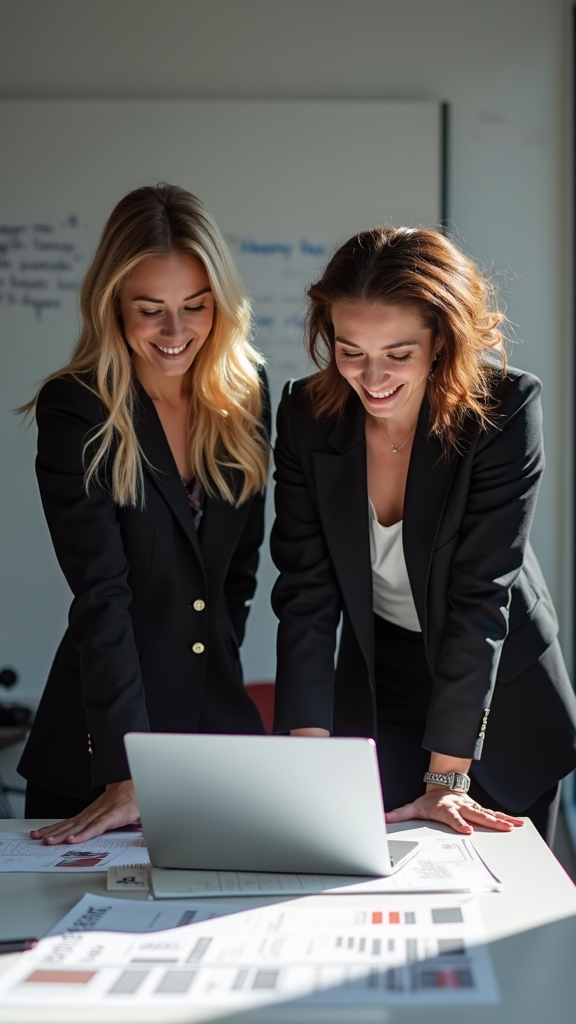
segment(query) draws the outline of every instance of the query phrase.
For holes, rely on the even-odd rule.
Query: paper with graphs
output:
[[[60,1020],[71,1020],[84,1009],[113,1016],[119,1008],[157,1010],[169,1021],[169,1011],[189,1007],[196,1020],[215,1011],[234,1013],[298,1001],[298,1007],[368,1007],[424,1005],[458,1006],[498,1002],[499,992],[484,939],[480,913],[475,899],[438,896],[374,899],[373,907],[346,899],[337,906],[308,907],[300,901],[286,901],[152,933],[81,930],[45,938],[0,977],[0,1000],[5,1007],[49,1008],[57,1005]]]
[[[43,844],[41,840],[32,840],[28,832],[0,832],[0,872],[45,872],[71,874],[79,872],[95,872],[106,871],[109,865],[138,864],[148,863],[148,853],[141,832],[110,832],[83,843],[48,846]]]

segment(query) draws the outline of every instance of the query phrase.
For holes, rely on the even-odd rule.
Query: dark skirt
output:
[[[427,663],[422,634],[402,628],[374,615],[375,641],[375,661],[378,752],[385,808],[389,810],[412,802],[425,791],[423,777],[429,766],[430,752],[421,746],[433,682]],[[553,837],[559,805],[560,784],[556,784],[529,807],[518,813],[530,818],[539,832],[550,845]],[[486,808],[511,813],[482,788],[474,777],[474,761],[469,772],[472,780],[469,795]]]

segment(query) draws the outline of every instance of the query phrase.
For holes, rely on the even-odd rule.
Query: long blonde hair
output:
[[[133,424],[137,396],[130,352],[119,325],[116,304],[118,295],[129,274],[146,259],[176,252],[197,256],[205,268],[216,303],[211,334],[196,356],[192,372],[189,423],[189,450],[195,474],[206,491],[236,505],[265,487],[268,464],[268,442],[261,424],[262,399],[258,368],[263,360],[250,343],[251,306],[221,232],[197,197],[176,186],[160,184],[133,190],[116,205],[107,222],[94,257],[81,286],[80,301],[83,328],[69,363],[46,380],[69,375],[98,395],[107,415],[84,447],[86,489],[104,468],[115,503],[135,506],[143,501],[142,454]],[[240,470],[244,480],[238,494],[232,492],[229,469]],[[21,410],[34,410],[37,396]]]

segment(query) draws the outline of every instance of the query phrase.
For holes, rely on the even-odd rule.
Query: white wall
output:
[[[569,288],[568,124],[570,6],[567,0],[360,0],[351,5],[343,0],[153,0],[1,0],[0,15],[4,43],[0,73],[0,97],[161,97],[437,99],[451,103],[450,216],[466,250],[500,274],[510,315],[522,344],[515,347],[511,361],[538,374],[544,381],[545,435],[548,465],[532,537],[565,625],[566,654],[570,654],[570,472],[572,369]],[[198,147],[210,147],[210,138],[198,138]],[[154,126],[150,126],[150,144],[154,146]]]

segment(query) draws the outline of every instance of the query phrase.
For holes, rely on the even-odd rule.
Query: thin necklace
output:
[[[384,426],[383,427],[384,433],[391,446],[393,454],[396,454],[400,451],[415,432],[416,427],[414,427],[403,441],[399,444],[394,444],[391,440]]]

